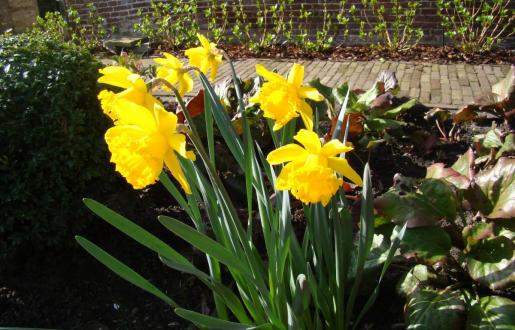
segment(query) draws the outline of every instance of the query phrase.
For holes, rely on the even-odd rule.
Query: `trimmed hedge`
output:
[[[103,135],[108,125],[107,117],[103,115],[96,98],[98,71],[101,65],[86,49],[60,42],[45,35],[26,34],[10,37],[0,37],[0,236],[0,251],[28,242],[52,246],[61,243],[84,225],[88,213],[82,205],[80,198],[97,194],[99,187],[106,186],[110,177],[114,177]]]

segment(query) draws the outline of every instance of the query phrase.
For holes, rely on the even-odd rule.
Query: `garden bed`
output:
[[[330,60],[341,61],[366,61],[383,60],[407,62],[418,62],[438,64],[444,64],[465,63],[474,65],[487,64],[512,64],[515,59],[515,49],[496,49],[489,51],[466,54],[458,49],[447,46],[442,47],[421,45],[402,51],[392,51],[385,49],[376,49],[372,48],[368,45],[362,45],[333,47],[325,51],[309,51],[294,45],[278,45],[259,51],[252,51],[243,45],[231,44],[224,44],[219,47],[223,49],[234,59],[253,58],[288,59],[294,60],[305,59]],[[182,54],[182,51],[168,50],[170,52],[176,54]],[[153,50],[155,55],[159,55],[161,51]]]

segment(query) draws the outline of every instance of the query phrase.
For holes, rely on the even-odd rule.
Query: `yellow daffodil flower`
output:
[[[204,36],[200,34],[196,34],[201,44],[201,47],[191,48],[186,50],[185,54],[189,59],[191,65],[199,68],[202,73],[206,74],[210,69],[210,80],[212,81],[215,79],[218,67],[222,62],[223,57],[220,51],[216,48],[216,44],[211,42]]]
[[[103,90],[99,93],[98,97],[101,102],[102,109],[111,119],[115,120],[117,116],[115,110],[114,112],[113,103],[118,99],[125,99],[145,107],[149,109],[153,109],[156,103],[160,105],[160,102],[151,95],[147,90],[145,82],[141,76],[133,73],[127,68],[119,66],[109,66],[99,70],[102,75],[98,80],[98,82],[122,88],[125,90],[117,94],[107,90]]]
[[[182,63],[179,59],[174,56],[166,52],[162,54],[166,57],[153,60],[158,64],[162,65],[157,68],[157,77],[165,80],[173,85],[178,83],[178,91],[181,96],[183,96],[188,92],[192,91],[193,87],[193,80],[189,74],[185,69]],[[167,90],[170,90],[165,86],[163,87]]]
[[[342,179],[337,177],[336,173],[346,177],[357,185],[362,186],[362,179],[352,168],[344,158],[337,157],[340,153],[347,152],[354,148],[346,146],[338,140],[332,140],[322,146],[319,137],[315,132],[304,129],[301,129],[294,137],[302,146],[295,144],[289,144],[272,151],[267,157],[267,161],[272,165],[276,165],[287,162],[277,179],[276,184],[276,188],[280,190],[290,190],[293,195],[304,203],[315,203],[320,202],[325,206],[343,183]]]
[[[141,189],[156,182],[165,164],[186,193],[191,194],[191,190],[177,158],[177,154],[191,160],[195,159],[194,153],[186,150],[186,135],[176,132],[177,119],[176,115],[167,111],[160,105],[156,103],[152,110],[125,99],[118,99],[113,104],[118,117],[116,125],[108,130],[104,136],[112,155],[111,162],[115,163],[117,171],[136,189]]]
[[[316,88],[303,86],[304,68],[301,64],[294,64],[289,73],[287,79],[276,73],[269,71],[263,66],[258,64],[255,71],[261,76],[267,80],[256,95],[249,100],[253,103],[259,103],[264,113],[264,117],[272,119],[276,122],[272,130],[276,131],[280,129],[287,123],[300,115],[307,130],[313,130],[313,112],[310,106],[305,101],[306,98],[316,101],[322,101],[323,97]]]

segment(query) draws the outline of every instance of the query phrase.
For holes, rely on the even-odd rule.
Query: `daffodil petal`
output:
[[[105,137],[108,147],[111,153],[111,162],[115,163],[117,171],[124,176],[127,181],[136,189],[142,189],[156,181],[163,167],[163,160],[155,157],[152,153],[148,151],[148,147],[155,144],[147,139],[148,131],[136,126],[114,126],[107,130]]]
[[[295,63],[292,67],[288,75],[288,81],[289,83],[295,85],[293,86],[299,87],[302,85],[304,77],[304,68],[302,65]]]
[[[337,172],[350,180],[358,186],[362,186],[363,184],[362,180],[360,176],[348,163],[346,159],[338,157],[328,157],[328,166],[335,170]]]
[[[210,80],[213,81],[215,80],[217,72],[218,66],[219,65],[215,62],[209,62],[210,70]]]
[[[201,44],[203,48],[208,49],[212,48],[211,47],[211,45],[208,39],[203,35],[199,33],[197,33],[197,37]]]
[[[195,161],[196,160],[196,156],[194,152],[192,151],[187,151],[186,154],[186,158],[192,161]]]
[[[157,129],[153,114],[146,108],[128,100],[121,98],[114,101],[112,105],[114,110],[117,116],[117,124],[122,125],[133,125],[138,126],[148,131],[154,131]]]
[[[186,49],[185,54],[189,59],[190,65],[194,66],[200,69],[201,64],[202,65],[204,54],[205,56],[205,50],[201,47],[198,47],[194,48]]]
[[[280,81],[284,82],[285,80],[283,77],[278,74],[273,72],[266,69],[263,65],[257,64],[256,67],[256,73],[264,78],[269,81]]]
[[[319,153],[321,149],[321,144],[318,135],[314,132],[309,130],[303,129],[302,129],[298,131],[298,132],[294,137],[294,139],[303,145],[309,153]]]
[[[127,78],[133,73],[128,69],[121,66],[109,66],[104,68],[99,70],[99,71],[103,76],[98,79],[98,82],[114,86],[123,88],[127,88],[131,86],[131,82]]]
[[[170,147],[176,152],[184,158],[189,158],[187,157],[186,144],[186,139],[185,135],[176,133],[168,137],[168,142]]]
[[[299,110],[300,115],[307,130],[313,130],[313,112],[311,108],[306,102],[302,101],[301,102],[301,106]]]
[[[288,180],[289,176],[289,175],[292,171],[294,169],[295,165],[294,163],[290,163],[285,166],[284,166],[276,180],[275,184],[275,188],[278,190],[289,190],[291,187]]]
[[[184,85],[184,89],[186,92],[190,92],[193,90],[194,82],[189,73],[186,73],[182,75],[182,84]]]
[[[328,157],[334,156],[343,153],[353,150],[353,148],[345,145],[337,139],[334,139],[328,142],[329,143],[324,144],[321,150],[321,154],[322,154]]]
[[[319,92],[316,88],[303,86],[299,88],[299,94],[302,98],[306,98],[319,102],[323,100],[324,99],[323,95],[319,93]]]
[[[176,131],[176,127],[178,119],[176,115],[173,113],[166,111],[163,107],[159,106],[155,106],[154,111],[155,120],[160,131],[164,132],[168,132],[172,133]]]
[[[288,144],[270,152],[267,157],[267,161],[272,165],[275,165],[287,162],[298,160],[304,160],[307,156],[307,151],[298,145],[296,144]]]
[[[190,186],[182,169],[176,155],[172,152],[170,152],[165,155],[164,160],[165,163],[172,175],[179,183],[184,191],[188,194],[191,194],[191,190]]]

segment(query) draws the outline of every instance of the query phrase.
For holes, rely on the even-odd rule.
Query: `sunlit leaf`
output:
[[[513,286],[515,282],[515,259],[513,242],[508,238],[504,236],[500,236],[494,238],[483,240],[472,247],[467,259],[467,270],[472,278],[481,284],[493,290],[505,289]]]
[[[487,201],[484,208],[481,210],[488,218],[495,219],[501,218],[506,219],[515,218],[515,159],[510,159],[502,156],[498,161],[494,167],[488,170],[480,172],[476,175],[475,182],[480,189],[484,197]]]
[[[513,329],[513,325],[515,324],[515,302],[507,298],[498,296],[487,296],[481,298],[479,301],[472,305],[469,311],[467,322],[467,329],[474,330],[490,330]]]
[[[402,254],[408,257],[414,257],[421,260],[426,263],[431,264],[440,261],[448,256],[452,246],[450,238],[446,231],[439,227],[420,227],[418,228],[407,229],[402,242],[401,243],[401,250]]]
[[[443,330],[450,330],[461,329],[464,325],[466,313],[466,307],[460,292],[447,289],[441,292],[429,289],[418,289],[409,298],[408,302],[405,309],[406,320],[408,324],[407,329],[428,330],[436,329]]]
[[[465,176],[459,173],[452,168],[446,168],[444,163],[435,163],[427,168],[426,178],[443,179],[457,187],[457,188],[465,190],[470,186],[470,180]]]
[[[434,179],[425,179],[416,192],[406,192],[395,186],[375,200],[375,207],[379,215],[387,218],[396,223],[408,222],[408,228],[437,225],[438,221],[444,218],[450,221],[454,220],[456,213],[456,202],[454,193],[448,184],[442,180]]]

